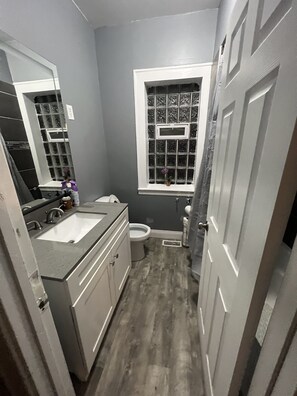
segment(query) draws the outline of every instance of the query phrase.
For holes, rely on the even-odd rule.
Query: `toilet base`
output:
[[[143,260],[145,256],[144,243],[143,241],[139,242],[131,242],[131,256],[132,262],[137,261]]]

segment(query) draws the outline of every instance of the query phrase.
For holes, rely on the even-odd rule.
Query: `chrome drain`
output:
[[[162,246],[167,247],[178,247],[178,248],[182,247],[181,241],[177,240],[163,240],[162,242]]]

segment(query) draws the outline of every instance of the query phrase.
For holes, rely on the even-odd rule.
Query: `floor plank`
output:
[[[133,264],[130,275],[106,335],[87,383],[84,384],[73,378],[74,385],[78,396],[118,396],[203,396],[204,392],[202,376],[202,371],[198,333],[197,308],[198,284],[191,276],[188,267],[188,248],[163,247],[160,239],[151,238],[147,244],[147,255],[145,259]]]

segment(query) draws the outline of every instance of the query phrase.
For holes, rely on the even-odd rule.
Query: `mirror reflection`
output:
[[[61,194],[61,181],[68,179],[75,179],[74,171],[69,142],[67,125],[57,72],[55,66],[2,33],[0,39],[0,140],[3,145],[20,204],[24,211]]]

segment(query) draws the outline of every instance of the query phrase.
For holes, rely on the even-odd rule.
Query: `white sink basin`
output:
[[[49,230],[40,235],[35,239],[61,242],[68,243],[68,242],[75,243],[79,242],[82,238],[104,218],[106,214],[101,214],[87,213],[77,212],[66,218],[68,219],[63,220]]]

